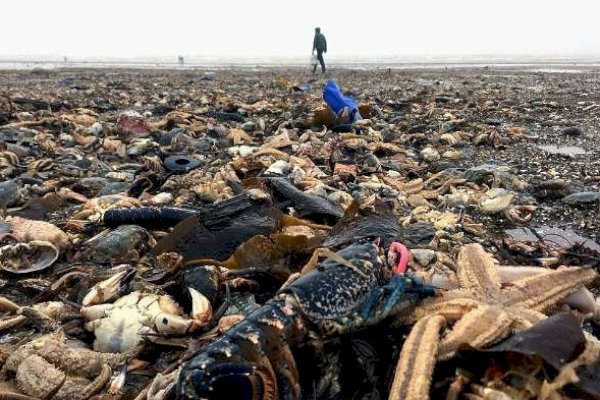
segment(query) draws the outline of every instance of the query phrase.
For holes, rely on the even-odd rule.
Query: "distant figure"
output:
[[[315,33],[313,45],[313,54],[316,49],[317,55],[317,59],[321,66],[322,73],[324,74],[326,70],[324,61],[323,57],[323,53],[327,53],[327,43],[325,37],[321,32],[320,27],[315,28]],[[313,69],[313,74],[315,73],[317,68],[317,64],[314,64]]]
[[[178,56],[178,59],[179,65],[183,65],[184,63],[184,57],[182,56]]]
[[[68,61],[68,59],[65,55],[64,57],[64,63],[67,63]]]

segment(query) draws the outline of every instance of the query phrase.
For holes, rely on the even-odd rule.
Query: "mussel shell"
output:
[[[19,243],[7,245],[0,248],[0,269],[9,272],[17,274],[23,274],[40,271],[49,267],[58,259],[60,253],[57,247],[46,241],[37,241],[35,240],[28,243]],[[25,267],[22,263],[26,263]]]
[[[220,273],[218,267],[207,265],[198,265],[185,270],[182,276],[182,286],[192,288],[203,294],[208,299],[211,304],[215,303],[219,295],[220,281]]]

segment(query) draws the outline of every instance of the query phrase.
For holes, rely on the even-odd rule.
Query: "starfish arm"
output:
[[[512,320],[508,313],[498,306],[492,306],[484,305],[468,312],[455,324],[453,328],[442,341],[439,348],[439,360],[448,360],[454,356],[460,345],[464,344],[468,344],[476,348],[481,348],[487,345],[495,342],[507,336],[511,330]]]
[[[400,317],[399,321],[404,324],[410,324],[431,315],[441,315],[449,322],[453,322],[458,320],[466,313],[478,307],[483,304],[479,300],[465,297],[446,299],[445,296],[441,298],[425,299],[408,313]]]
[[[513,319],[513,331],[522,331],[527,329],[547,318],[545,314],[532,310],[519,307],[511,307],[507,309]]]
[[[457,276],[461,288],[471,290],[481,294],[489,299],[497,299],[500,295],[500,278],[497,271],[497,267],[494,258],[484,250],[482,246],[478,244],[469,244],[462,247],[459,253],[457,263]]]
[[[572,267],[548,274],[540,274],[528,277],[517,281],[510,287],[502,290],[502,303],[507,306],[515,306],[532,309],[536,311],[543,312],[575,291],[583,285],[591,282],[597,277],[597,273],[592,268],[582,268]]]
[[[437,315],[433,315],[421,319],[416,323],[411,332],[404,343],[397,366],[394,378],[388,399],[391,400],[428,400],[432,376],[438,351],[439,333],[444,326],[445,320],[442,316]]]

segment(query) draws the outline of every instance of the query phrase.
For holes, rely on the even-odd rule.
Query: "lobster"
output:
[[[183,365],[176,387],[178,398],[183,400],[200,399],[285,399],[294,400],[305,397],[300,384],[300,375],[292,349],[297,349],[312,341],[322,341],[374,325],[411,307],[423,298],[437,294],[436,288],[406,274],[401,274],[389,267],[388,259],[397,258],[398,243],[393,243],[387,258],[378,240],[352,244],[339,251],[290,284],[281,288],[273,298],[193,356]]]

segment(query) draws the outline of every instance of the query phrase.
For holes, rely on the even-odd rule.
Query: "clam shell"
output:
[[[46,241],[39,241],[35,240],[28,243],[19,243],[7,245],[0,247],[0,269],[17,274],[24,274],[43,270],[51,266],[57,260],[60,253],[57,247],[51,243]]]

